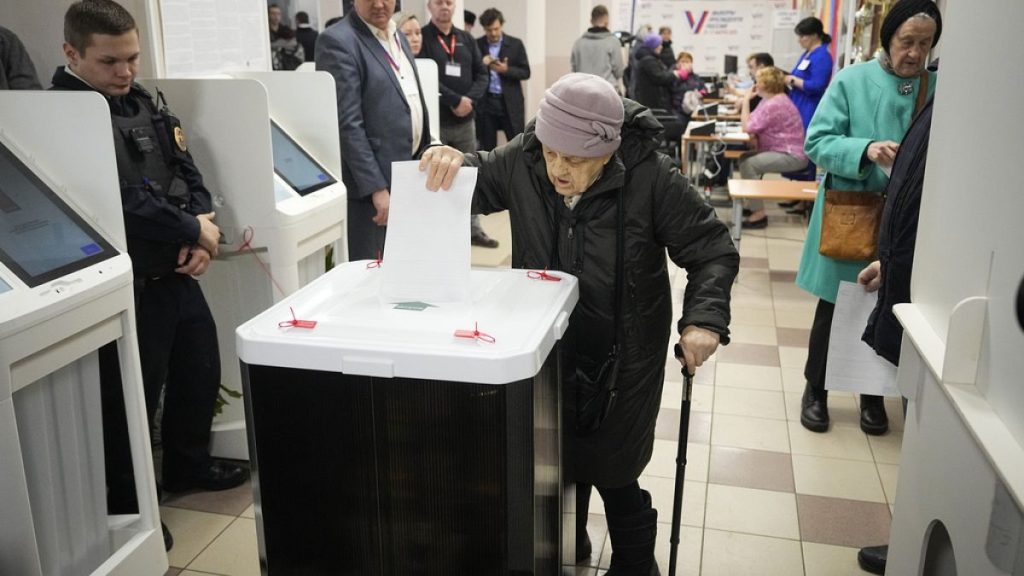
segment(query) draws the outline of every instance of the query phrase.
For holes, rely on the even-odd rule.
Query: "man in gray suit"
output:
[[[392,18],[396,0],[355,0],[354,9],[342,20],[324,31],[316,44],[315,57],[316,69],[330,72],[336,80],[338,114],[342,161],[342,178],[348,192],[348,234],[349,260],[372,259],[382,254],[388,216],[392,162],[416,159],[433,142],[428,125],[427,110],[413,56],[403,34],[397,33]]]

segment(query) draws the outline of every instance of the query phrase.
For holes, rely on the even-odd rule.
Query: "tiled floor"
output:
[[[733,292],[732,344],[723,348],[697,373],[690,416],[682,518],[679,575],[837,576],[861,573],[855,559],[857,547],[887,542],[900,453],[903,420],[896,400],[886,402],[893,430],[883,437],[867,437],[859,430],[856,400],[852,394],[834,393],[829,397],[833,428],[826,434],[809,433],[799,425],[799,402],[804,383],[802,370],[815,300],[793,285],[805,231],[803,222],[770,208],[771,224],[766,230],[743,233],[741,270]],[[242,576],[259,575],[254,515],[249,485],[220,494],[196,494],[166,500],[160,510],[175,537],[168,574]],[[679,435],[681,380],[677,363],[669,357],[653,458],[640,481],[660,511],[657,556],[663,573],[667,570],[676,454]],[[600,576],[608,566],[611,554],[600,496],[593,494],[588,527],[595,551],[587,566],[576,567],[578,576]],[[509,265],[510,234],[506,217],[494,214],[484,219],[485,230],[503,244],[498,250],[472,249],[476,265]],[[671,266],[677,301],[686,276]]]

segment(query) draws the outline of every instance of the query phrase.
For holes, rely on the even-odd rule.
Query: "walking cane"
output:
[[[670,542],[671,546],[668,572],[668,576],[675,576],[677,562],[682,502],[686,462],[686,455],[693,381],[684,360],[682,368],[682,373],[684,381],[681,406],[680,427],[676,460],[677,467],[675,481],[672,524]],[[676,358],[683,359],[683,353],[679,344],[675,344],[674,353]]]

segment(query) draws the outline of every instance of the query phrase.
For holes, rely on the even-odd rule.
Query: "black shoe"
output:
[[[496,248],[499,246],[499,242],[482,232],[471,234],[471,245],[488,248]]]
[[[747,217],[751,216],[753,212],[752,210],[747,208],[743,208],[742,211],[742,215],[743,217]]]
[[[888,545],[880,546],[865,547],[860,549],[857,556],[859,566],[864,570],[870,573],[880,575],[884,575],[887,562]]]
[[[792,200],[794,201],[778,202],[778,206],[788,209],[794,208],[798,204],[801,202],[798,200]]]
[[[576,565],[590,559],[593,551],[591,542],[588,534],[584,531],[583,537],[582,541],[577,535],[576,550],[576,559],[575,557]]]
[[[248,478],[248,470],[241,466],[222,461],[215,461],[200,472],[185,477],[175,478],[168,475],[165,470],[163,488],[169,492],[180,492],[193,489],[209,491],[220,491],[236,487],[244,483]]]
[[[827,390],[816,390],[810,384],[806,384],[802,399],[801,424],[807,429],[813,432],[822,433],[828,430],[830,420],[827,405]]]
[[[866,434],[873,435],[880,435],[885,434],[888,430],[888,420],[884,405],[884,401],[881,396],[867,395],[861,395],[861,408],[860,427]]]
[[[767,227],[768,223],[768,217],[764,217],[757,220],[744,220],[742,223],[742,229],[747,230],[759,229],[763,229]]]
[[[161,521],[162,534],[165,547],[165,551],[169,551],[173,548],[174,542],[173,537],[167,526]]]

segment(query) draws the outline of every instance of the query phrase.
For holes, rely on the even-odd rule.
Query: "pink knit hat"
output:
[[[581,73],[571,73],[560,78],[545,92],[536,117],[535,131],[537,138],[551,149],[568,155],[584,157],[601,157],[614,153],[621,143],[620,133],[624,115],[623,101],[608,81],[598,76]]]

